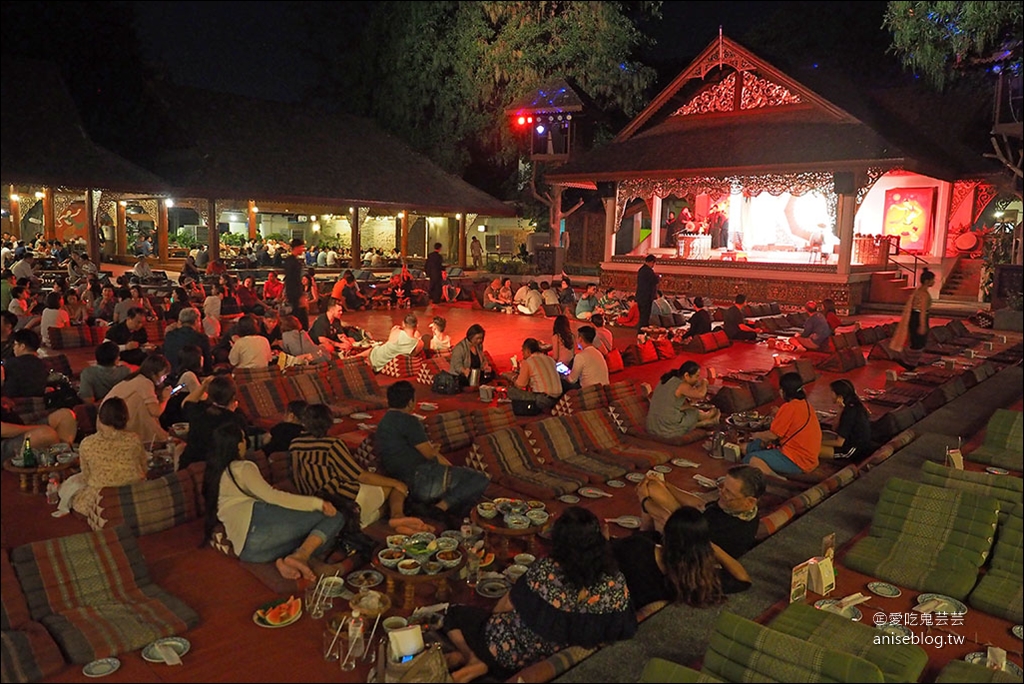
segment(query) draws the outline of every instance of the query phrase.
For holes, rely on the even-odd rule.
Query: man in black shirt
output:
[[[304,261],[305,243],[301,238],[296,238],[291,241],[291,254],[283,260],[284,278],[284,295],[292,310],[292,315],[296,316],[305,330],[309,330],[308,310],[303,304],[303,295],[302,278],[304,267]]]
[[[711,317],[707,310],[704,309],[704,303],[703,298],[698,296],[694,298],[693,303],[695,310],[688,320],[689,326],[682,339],[697,337],[703,334],[711,332]]]
[[[245,432],[249,426],[249,421],[239,409],[236,397],[236,387],[233,379],[226,375],[215,375],[209,377],[182,401],[182,410],[188,421],[189,427],[186,446],[179,460],[179,471],[194,462],[205,461],[207,452],[212,441],[214,429],[227,422],[234,422]]]
[[[127,312],[124,320],[108,327],[105,338],[117,344],[120,350],[120,357],[122,361],[136,366],[141,364],[151,349],[148,343],[148,336],[145,328],[146,314],[145,310],[137,307],[132,307]]]
[[[656,260],[655,255],[649,254],[645,259],[644,265],[639,269],[637,279],[637,287],[635,295],[640,315],[638,331],[649,325],[651,312],[654,300],[656,296],[659,277],[655,272],[653,267]]]
[[[12,332],[13,356],[4,359],[5,378],[2,389],[3,396],[11,398],[32,397],[43,397],[46,389],[49,371],[46,365],[36,354],[40,344],[40,335],[33,329],[23,329]]]
[[[317,318],[309,330],[310,338],[330,353],[352,349],[352,340],[345,335],[342,319],[342,307],[340,301],[332,298],[327,306],[326,311]]]
[[[723,328],[729,340],[757,341],[757,332],[747,324],[742,308],[746,300],[745,294],[737,294],[734,301],[734,306],[728,308],[723,314]]]
[[[652,519],[655,527],[660,531],[668,517],[681,506],[690,506],[702,510],[710,528],[710,540],[735,559],[741,556],[753,546],[759,523],[758,512],[758,500],[765,490],[765,479],[762,472],[749,465],[736,465],[730,469],[719,487],[719,498],[717,502],[705,505],[703,501],[694,494],[652,478],[647,478],[638,485],[637,492],[644,514]]]
[[[289,451],[290,443],[304,432],[304,427],[302,419],[303,412],[308,405],[305,401],[297,400],[289,402],[284,420],[270,429],[270,440],[262,446],[262,450],[268,457],[274,453]]]
[[[436,304],[440,303],[442,294],[442,271],[444,270],[443,259],[441,254],[442,244],[438,242],[434,244],[434,250],[427,256],[425,267],[425,272],[429,279],[429,296],[432,303]]]

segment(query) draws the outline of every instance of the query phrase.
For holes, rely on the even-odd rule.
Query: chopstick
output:
[[[347,616],[341,620],[330,645],[324,655],[327,656],[332,652],[335,645],[336,644],[342,630],[347,623],[349,619]]]

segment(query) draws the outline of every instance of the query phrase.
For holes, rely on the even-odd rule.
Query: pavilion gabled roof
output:
[[[633,178],[663,178],[780,172],[846,170],[866,167],[902,168],[949,180],[987,168],[978,151],[930,135],[932,129],[908,120],[889,107],[889,98],[864,92],[836,74],[814,79],[814,88],[777,68],[722,35],[712,43],[630,123],[610,143],[575,158],[547,176],[553,182],[606,181]],[[922,109],[921,116],[927,117],[935,109]],[[922,100],[935,99],[935,95],[921,94]]]
[[[226,199],[252,198],[289,203],[315,203],[342,208],[362,206],[445,213],[465,212],[489,215],[514,215],[514,209],[439,167],[368,120],[339,113],[328,113],[312,108],[162,84],[157,91],[168,114],[188,142],[184,147],[160,150],[150,167],[169,180],[181,196],[213,196]]]
[[[557,78],[545,84],[509,105],[506,109],[506,113],[533,112],[544,112],[573,113],[582,111],[584,107],[584,100],[565,79]]]
[[[3,70],[0,74],[0,177],[4,184],[54,186],[84,189],[89,188],[160,193],[166,186],[165,182],[153,174],[93,142],[85,131],[72,98],[67,90],[57,67],[46,62],[5,57]]]

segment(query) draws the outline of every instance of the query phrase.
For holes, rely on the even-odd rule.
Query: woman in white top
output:
[[[445,353],[451,351],[451,336],[445,332],[446,328],[446,318],[439,316],[435,316],[429,326],[432,334],[430,342],[430,351],[436,353]]]
[[[259,333],[255,317],[251,314],[245,314],[239,320],[237,326],[238,338],[232,341],[232,345],[229,355],[229,363],[235,368],[248,368],[261,369],[265,368],[271,363],[273,356],[269,341]]]
[[[160,426],[159,419],[164,410],[171,388],[162,386],[170,370],[170,364],[162,354],[151,354],[144,359],[136,372],[129,375],[110,390],[104,400],[116,397],[123,399],[128,406],[129,414],[127,429],[139,435],[143,443],[165,442],[169,434]]]
[[[203,488],[206,510],[204,533],[204,545],[212,539],[218,523],[223,523],[226,536],[241,561],[259,563],[274,561],[283,578],[315,580],[316,576],[310,566],[314,555],[321,559],[332,549],[345,524],[345,519],[331,503],[318,497],[298,495],[278,490],[267,483],[254,463],[245,460],[247,446],[244,431],[234,423],[226,423],[215,430],[206,463]]]
[[[50,336],[50,329],[57,328],[71,327],[70,318],[67,312],[63,307],[63,297],[58,292],[51,292],[47,296],[45,301],[46,307],[42,313],[39,332],[41,337],[43,346],[51,347]]]
[[[416,315],[410,313],[404,317],[402,326],[395,326],[390,333],[388,341],[371,349],[368,355],[370,363],[375,371],[379,371],[391,360],[400,355],[412,355],[422,349],[422,340],[420,334],[416,329],[418,322]]]
[[[220,320],[223,292],[220,285],[211,285],[211,294],[204,299],[203,310],[204,315],[203,324],[204,332],[211,337],[219,337],[221,330]]]

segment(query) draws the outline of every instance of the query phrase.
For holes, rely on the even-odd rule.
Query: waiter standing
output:
[[[301,280],[304,270],[304,258],[305,246],[303,238],[296,238],[291,241],[291,254],[283,260],[284,278],[284,293],[286,301],[290,304],[293,315],[298,319],[304,330],[309,330],[308,310],[304,304],[304,294]]]
[[[659,277],[655,272],[653,266],[656,260],[656,255],[648,254],[643,265],[638,271],[636,292],[635,296],[640,316],[638,327],[638,332],[648,326],[654,300],[656,296]]]
[[[442,295],[442,274],[444,267],[441,253],[442,245],[440,242],[434,244],[434,251],[429,254],[426,260],[425,271],[429,279],[429,296],[432,303],[436,304],[440,303]]]

